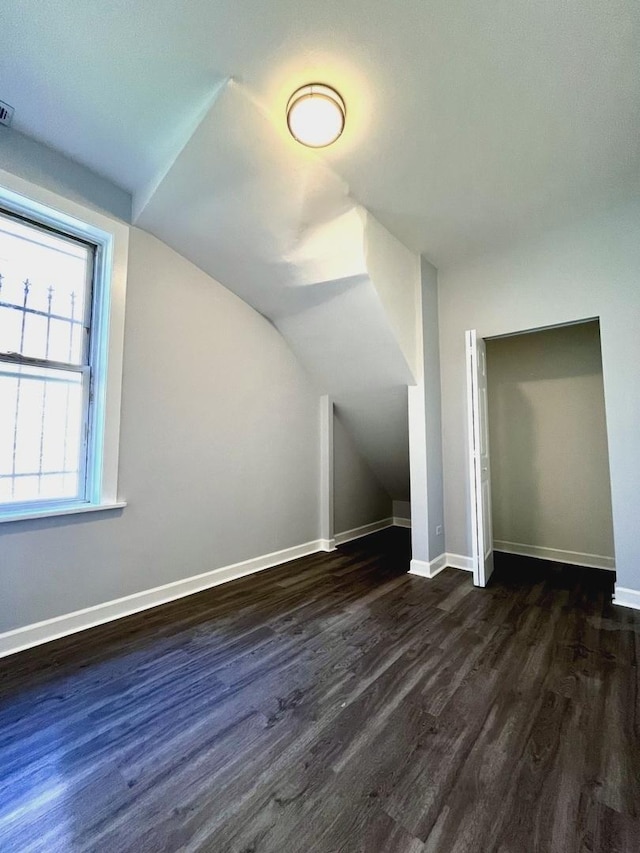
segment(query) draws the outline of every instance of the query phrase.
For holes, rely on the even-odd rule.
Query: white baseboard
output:
[[[181,598],[242,577],[324,550],[331,544],[331,540],[316,540],[204,573],[97,605],[5,632],[0,634],[0,658],[4,657],[35,646]]]
[[[428,562],[415,559],[412,559],[410,563],[410,568],[409,573],[415,575],[422,577],[431,578],[432,576],[430,570],[430,563]]]
[[[444,553],[432,561],[428,562],[419,560],[412,559],[410,566],[410,574],[428,578],[433,578],[447,566],[447,555]]]
[[[331,540],[337,545],[345,544],[345,543],[374,533],[392,526],[407,528],[411,528],[411,520],[397,517],[391,517],[340,533],[335,534],[335,539]]]
[[[432,561],[428,562],[417,560],[411,560],[410,569],[410,573],[423,577],[432,578],[445,568],[453,568],[466,571],[473,571],[473,562],[471,558],[465,556],[448,553],[443,553]]]
[[[336,539],[322,539],[318,541],[320,551],[331,552],[336,549]]]
[[[391,517],[339,533],[335,534],[335,544],[340,545],[371,534],[387,528],[393,526],[394,521]]]
[[[447,552],[446,557],[447,566],[458,569],[471,572],[473,571],[473,558],[464,555],[460,555]]]
[[[447,555],[448,554],[444,553],[439,556],[429,563],[431,573],[431,577],[433,577],[443,570],[449,566],[447,559]]]
[[[615,570],[615,561],[612,557],[542,547],[504,541],[494,540],[494,550],[511,554],[524,556],[591,568]]]
[[[636,590],[631,588],[625,588],[615,584],[614,590],[613,603],[617,605],[640,610],[640,590]]]

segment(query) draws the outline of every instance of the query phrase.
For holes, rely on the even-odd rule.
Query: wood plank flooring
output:
[[[640,613],[610,605],[612,574],[554,566],[521,558],[502,559],[489,589],[474,590],[469,573],[447,569],[431,581],[408,575],[409,531],[394,529],[345,545],[335,553],[316,555],[0,661],[0,851],[19,851],[176,851],[232,853],[628,853],[640,850],[640,774],[638,673]]]

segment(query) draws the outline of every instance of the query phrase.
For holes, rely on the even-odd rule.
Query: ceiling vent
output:
[[[0,101],[0,125],[10,126],[13,118],[14,112],[14,108],[8,104],[4,102]]]

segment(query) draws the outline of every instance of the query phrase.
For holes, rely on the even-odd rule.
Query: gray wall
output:
[[[394,500],[392,506],[393,517],[411,520],[411,505],[410,501],[400,501]]]
[[[439,331],[438,292],[438,272],[434,266],[421,258],[421,273],[420,309],[416,318],[420,351],[420,375],[415,386],[408,388],[410,455],[412,569],[422,572],[429,570],[428,564],[439,558],[445,552],[445,538],[443,534],[443,473]]]
[[[637,533],[640,514],[640,339],[640,202],[635,202],[565,228],[531,238],[526,244],[439,273],[440,330],[443,409],[443,440],[445,475],[445,520],[448,552],[471,556],[466,425],[465,329],[476,328],[480,336],[488,337],[598,317],[600,324],[608,438],[617,581],[622,586],[640,590],[640,540]]]
[[[487,341],[487,356],[489,392],[489,416],[494,540],[591,555],[613,557],[613,539],[606,425],[598,323],[593,322]]]
[[[120,494],[130,504],[122,511],[0,525],[0,632],[319,538],[319,397],[280,335],[267,321],[234,295],[150,235],[135,229],[131,233],[120,459]]]
[[[440,345],[438,296],[438,279],[436,269],[422,258],[422,306],[425,408],[427,455],[428,519],[429,527],[428,534],[430,559],[433,560],[445,551],[443,483],[443,468],[441,410]],[[438,527],[443,528],[441,533],[435,533]]]
[[[129,223],[131,214],[131,197],[129,193],[81,165],[48,147],[10,128],[0,127],[0,168],[74,201],[113,215]]]
[[[356,447],[349,433],[338,416],[334,416],[334,533],[339,534],[392,516],[392,500]]]

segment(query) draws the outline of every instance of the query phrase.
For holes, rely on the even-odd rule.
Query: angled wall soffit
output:
[[[406,427],[397,413],[406,404],[394,398],[384,428],[366,427],[376,404],[355,404],[349,417],[349,398],[361,393],[380,394],[380,413],[389,388],[405,388],[416,379],[415,296],[420,286],[420,261],[350,196],[348,186],[317,154],[297,144],[269,116],[242,85],[228,79],[218,86],[176,140],[170,156],[154,179],[134,195],[134,223],[153,234],[230,289],[272,321],[322,390],[340,397],[342,408],[369,460],[394,498],[406,492],[402,483],[407,480]]]

